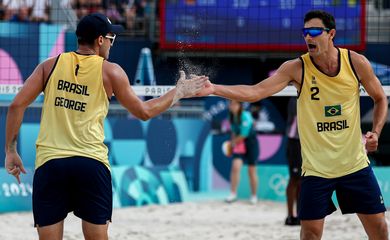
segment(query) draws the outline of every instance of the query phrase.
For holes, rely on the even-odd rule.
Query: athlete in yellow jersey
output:
[[[193,76],[187,80],[183,71],[175,88],[159,98],[143,102],[137,97],[130,86],[128,78],[123,69],[118,65],[107,61],[110,49],[117,34],[122,30],[120,26],[112,24],[106,16],[97,13],[85,16],[78,24],[76,32],[79,45],[77,51],[60,54],[57,58],[51,58],[38,65],[12,103],[9,108],[6,126],[6,153],[5,168],[20,181],[20,172],[25,173],[22,162],[16,150],[16,140],[25,109],[43,90],[44,96],[40,131],[36,144],[37,152],[33,186],[33,213],[40,240],[55,240],[62,239],[64,219],[70,211],[82,219],[82,226],[85,239],[102,240],[108,239],[107,231],[112,212],[112,186],[106,147],[103,143],[104,137],[103,123],[108,111],[109,100],[113,94],[125,108],[138,118],[146,120],[160,114],[181,98],[193,96],[203,88],[207,80],[204,76]]]
[[[377,181],[369,164],[365,150],[371,152],[377,149],[379,137],[387,116],[387,99],[378,79],[374,74],[369,62],[364,56],[352,51],[335,47],[333,41],[336,35],[336,24],[333,16],[323,11],[310,11],[305,15],[304,22],[303,35],[308,49],[308,53],[299,58],[288,61],[281,65],[274,75],[253,86],[240,85],[236,86],[219,85],[208,83],[199,95],[203,96],[212,94],[239,101],[255,102],[272,95],[280,91],[291,83],[298,89],[298,127],[302,148],[303,174],[300,197],[299,217],[301,221],[301,239],[321,239],[325,216],[336,210],[331,198],[332,194],[335,190],[342,213],[356,213],[361,221],[369,239],[388,239],[388,231],[384,213],[386,210]],[[360,125],[359,88],[361,83],[374,102],[373,129],[365,134],[366,144],[363,148]]]

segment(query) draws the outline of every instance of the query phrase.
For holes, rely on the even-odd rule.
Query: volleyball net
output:
[[[154,86],[132,86],[134,91],[137,96],[142,96],[157,97],[162,95],[166,93],[176,86],[160,85],[156,85]],[[2,96],[11,96],[17,94],[23,86],[23,85],[0,84],[0,100],[2,100]],[[292,86],[287,86],[286,88],[279,92],[273,95],[274,96],[288,97],[289,96],[297,96],[297,89]],[[386,96],[390,96],[390,86],[383,86],[384,91]],[[368,94],[363,87],[360,91],[361,96],[368,96]]]
[[[349,48],[363,54],[368,58],[386,93],[389,97],[390,75],[390,63],[386,52],[390,52],[390,1],[380,0],[320,0],[310,1],[300,0],[262,1],[240,0],[170,0],[130,1],[126,4],[108,4],[101,0],[82,1],[78,4],[71,4],[75,1],[52,0],[42,1],[9,1],[13,4],[0,4],[0,94],[15,94],[28,76],[32,73],[36,65],[48,58],[77,48],[77,41],[74,32],[78,20],[86,14],[95,11],[103,12],[116,24],[122,24],[126,29],[124,35],[118,38],[110,54],[110,60],[121,65],[127,73],[137,95],[144,96],[158,96],[173,87],[175,78],[166,72],[177,72],[180,67],[188,73],[209,75],[213,82],[225,84],[253,84],[261,80],[277,67],[272,61],[279,61],[278,65],[288,59],[299,57],[306,49],[301,31],[304,14],[311,9],[322,9],[335,15],[337,32],[335,42],[337,46]],[[289,86],[275,96],[295,96],[296,90]],[[238,58],[235,70],[231,66],[225,65],[225,58]],[[258,60],[257,67],[245,68],[245,64]],[[198,66],[191,64],[194,57],[200,62]],[[146,47],[153,49],[148,54],[141,51]],[[217,64],[209,64],[212,60],[217,58]],[[241,72],[230,74],[229,70]],[[227,75],[232,78],[225,81]],[[169,59],[176,59],[172,64]],[[220,72],[226,72],[224,77]],[[363,89],[362,95],[367,95]]]

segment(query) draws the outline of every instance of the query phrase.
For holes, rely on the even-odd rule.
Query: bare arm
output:
[[[20,127],[23,119],[24,113],[27,107],[33,102],[43,89],[44,69],[44,62],[43,64],[38,65],[34,71],[26,81],[21,91],[17,94],[12,102],[9,107],[7,115],[6,126],[5,151],[6,152],[5,167],[10,174],[14,175],[20,184],[20,172],[26,173],[21,159],[17,152],[17,138]]]
[[[295,60],[288,61],[282,64],[276,72],[275,74],[255,85],[234,85],[232,86],[226,85],[208,84],[205,90],[200,93],[202,96],[210,94],[214,94],[228,99],[236,100],[242,102],[255,102],[272,95],[282,90],[292,81],[296,82],[296,84],[300,84],[300,80],[298,72],[301,71],[302,66],[299,59],[293,59]]]
[[[372,131],[367,132],[366,137],[367,142],[366,147],[368,151],[373,151],[377,150],[378,143],[378,139],[381,133],[383,127],[386,121],[388,109],[388,104],[387,99],[379,80],[375,75],[371,66],[368,60],[364,56],[351,51],[351,56],[352,62],[359,78],[363,86],[369,95],[374,101],[373,122]]]
[[[185,80],[185,76],[183,71],[176,87],[162,96],[145,102],[140,100],[136,95],[130,85],[129,79],[123,69],[115,63],[105,62],[103,68],[105,72],[104,76],[111,86],[112,92],[123,106],[136,117],[143,120],[147,120],[163,112],[181,98],[192,97],[203,88],[206,81],[207,81],[207,77],[201,76],[193,76],[191,79]]]

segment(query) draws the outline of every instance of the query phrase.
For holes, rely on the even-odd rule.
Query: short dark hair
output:
[[[77,41],[79,45],[86,45],[93,46],[95,39],[90,39],[90,38],[88,39],[78,38]]]
[[[325,27],[325,28],[332,29],[336,29],[336,27],[335,18],[330,13],[320,10],[313,10],[306,13],[306,14],[304,18],[304,23],[305,23],[315,18],[321,19]]]

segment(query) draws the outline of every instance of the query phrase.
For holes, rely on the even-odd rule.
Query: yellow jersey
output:
[[[303,64],[302,82],[297,104],[298,129],[301,143],[302,163],[302,175],[307,176],[317,176],[327,178],[334,178],[346,175],[357,171],[368,166],[369,162],[362,139],[362,134],[360,120],[359,80],[351,62],[349,49],[338,49],[339,71],[337,75],[332,77],[325,74],[315,65],[308,53],[301,56],[300,58]]]
[[[74,156],[81,156],[95,159],[102,162],[110,169],[108,158],[108,150],[104,143],[104,120],[108,112],[109,101],[103,83],[102,70],[103,58],[96,55],[82,55],[75,52],[70,52],[59,55],[46,83],[44,90],[44,101],[42,109],[40,129],[36,145],[36,154],[35,168],[39,167],[49,160],[59,158],[64,158]]]

